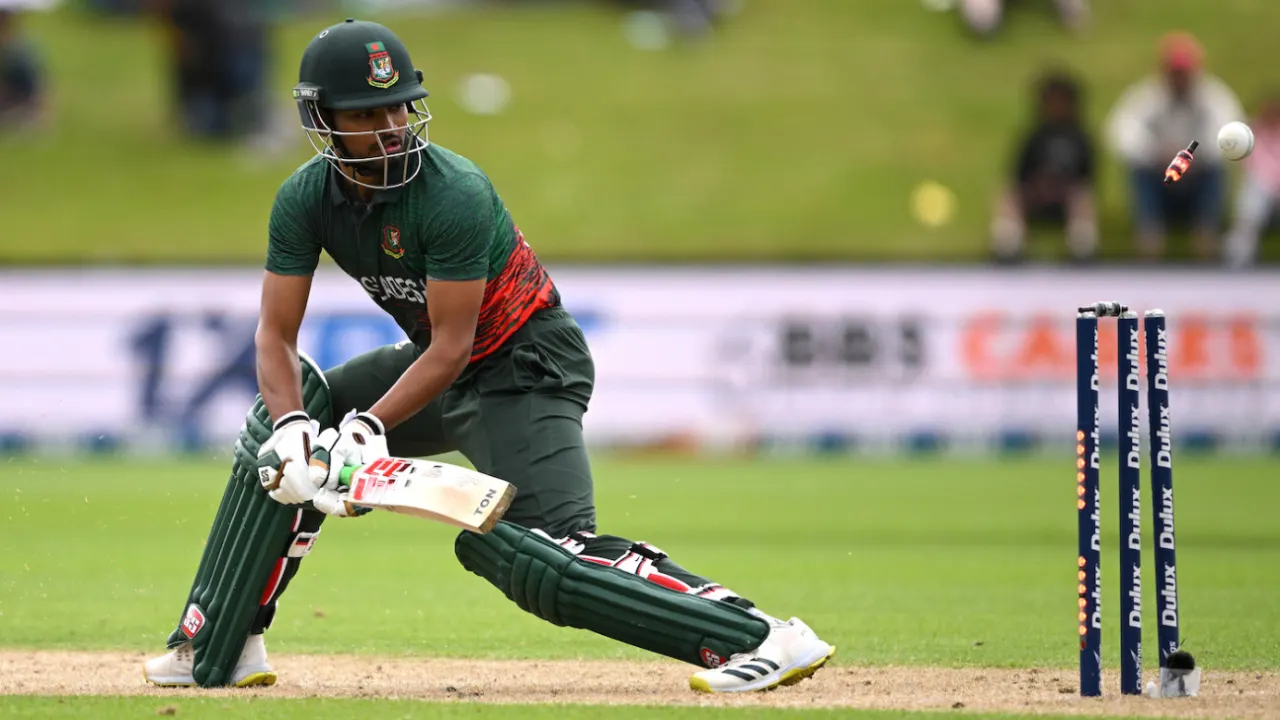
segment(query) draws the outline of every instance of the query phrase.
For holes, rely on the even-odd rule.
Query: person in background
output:
[[[265,131],[269,119],[265,99],[269,28],[268,13],[275,3],[250,0],[156,0],[155,5],[170,33],[173,61],[174,96],[177,112],[187,133],[194,138],[214,140],[246,139]]]
[[[45,81],[33,47],[24,40],[19,29],[18,7],[0,2],[0,132],[35,125],[39,119],[43,109],[45,96]]]
[[[983,38],[991,37],[1002,27],[1007,6],[1017,4],[1017,0],[955,0],[960,17],[968,29],[977,36]],[[1088,23],[1090,11],[1088,0],[1051,0],[1063,25],[1072,32],[1082,30]]]
[[[1023,253],[1028,223],[1042,223],[1064,227],[1070,254],[1077,262],[1092,259],[1097,250],[1098,236],[1094,197],[1094,144],[1082,121],[1081,88],[1068,73],[1053,71],[1041,78],[1035,89],[1036,120],[1021,141],[1010,183],[998,193],[991,228],[992,252],[999,261],[1008,262],[1020,259]]]
[[[1132,214],[1139,254],[1151,260],[1164,254],[1167,227],[1174,222],[1187,222],[1192,233],[1196,254],[1205,261],[1218,254],[1220,225],[1226,200],[1223,158],[1214,141],[1219,127],[1244,115],[1236,94],[1222,80],[1203,69],[1204,51],[1198,41],[1189,33],[1175,32],[1165,36],[1160,45],[1160,72],[1130,85],[1116,102],[1105,123],[1111,149],[1120,157],[1129,175]],[[1163,174],[1170,160],[1193,140],[1200,140],[1194,167],[1181,181],[1169,187],[1163,184]]]
[[[629,12],[646,12],[659,13],[668,25],[683,39],[692,40],[707,37],[730,15],[739,11],[740,0],[611,0],[613,4]]]
[[[1240,268],[1248,266],[1255,262],[1261,235],[1274,221],[1280,193],[1280,93],[1276,93],[1266,101],[1251,125],[1255,135],[1255,145],[1252,154],[1244,160],[1244,178],[1235,200],[1233,224],[1224,241],[1224,260],[1229,267]]]

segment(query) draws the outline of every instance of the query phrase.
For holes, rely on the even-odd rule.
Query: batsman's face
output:
[[[339,133],[346,152],[352,159],[377,158],[403,152],[409,111],[404,104],[390,107],[338,111],[334,113],[334,129]]]

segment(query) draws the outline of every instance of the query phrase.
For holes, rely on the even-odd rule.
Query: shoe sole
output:
[[[829,661],[835,655],[836,649],[833,645],[828,652],[817,660],[806,666],[790,669],[780,674],[778,678],[759,687],[753,687],[750,683],[740,688],[714,690],[706,679],[695,675],[690,677],[690,688],[696,692],[711,694],[741,692],[760,692],[776,690],[778,687],[795,685],[811,677]]]
[[[264,671],[251,674],[234,683],[234,686],[240,688],[252,687],[271,686],[275,684],[277,680],[277,676],[275,672],[269,671]]]
[[[233,683],[233,687],[241,688],[271,686],[277,682],[277,674],[272,671],[264,671],[250,674]],[[146,676],[144,671],[144,678],[148,683],[161,687],[196,687],[199,685],[194,680],[182,679],[153,679]]]

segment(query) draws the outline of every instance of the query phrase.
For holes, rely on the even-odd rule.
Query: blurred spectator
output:
[[[1232,267],[1244,267],[1252,264],[1256,258],[1260,236],[1274,222],[1280,196],[1280,94],[1268,99],[1251,125],[1255,135],[1255,146],[1251,155],[1244,162],[1244,178],[1235,201],[1234,222],[1224,241],[1225,262]]]
[[[105,16],[126,17],[139,15],[145,10],[145,6],[154,0],[81,0],[85,7],[92,12]]]
[[[0,131],[14,128],[34,125],[38,121],[44,103],[45,89],[43,76],[34,49],[22,37],[19,27],[19,9],[16,3],[0,3]]]
[[[958,8],[961,19],[970,30],[980,37],[989,37],[995,34],[1002,25],[1006,10],[1009,6],[1018,4],[1020,0],[958,0]],[[1064,26],[1073,31],[1080,30],[1087,25],[1089,17],[1089,7],[1088,0],[1051,0]],[[1037,2],[1046,3],[1050,0],[1037,0]]]
[[[1048,224],[1064,228],[1070,254],[1078,261],[1091,259],[1096,252],[1098,240],[1094,198],[1094,144],[1082,121],[1081,88],[1067,73],[1053,72],[1045,75],[1035,87],[1035,121],[1022,138],[1009,184],[998,194],[991,229],[992,250],[997,259],[1008,262],[1022,258],[1028,224]]]
[[[1153,258],[1163,254],[1167,225],[1183,220],[1190,225],[1197,254],[1203,259],[1213,258],[1218,250],[1218,238],[1225,202],[1224,162],[1215,140],[1219,128],[1229,121],[1242,119],[1243,112],[1235,93],[1223,82],[1203,69],[1203,51],[1196,38],[1186,33],[1170,33],[1160,44],[1160,72],[1128,87],[1112,109],[1106,123],[1111,148],[1122,160],[1129,175],[1132,210],[1138,248],[1144,257]],[[1193,167],[1180,182],[1168,187],[1163,184],[1164,171],[1171,159],[1194,139],[1200,142]]]
[[[694,39],[706,36],[727,16],[734,14],[740,10],[740,0],[611,0],[615,4],[634,13],[658,13],[672,29],[680,36],[687,39]]]
[[[174,63],[174,96],[183,127],[193,136],[205,139],[244,139],[265,131],[269,118],[266,96],[267,48],[269,25],[266,7],[272,4],[255,0],[156,0],[160,11],[170,30]]]

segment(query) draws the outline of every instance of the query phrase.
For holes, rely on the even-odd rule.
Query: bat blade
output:
[[[469,469],[447,463],[417,459],[386,457],[357,468],[343,468],[342,483],[349,486],[348,502],[354,505],[379,509],[443,523],[481,534],[489,532],[505,514],[516,494],[515,486],[497,478]]]

